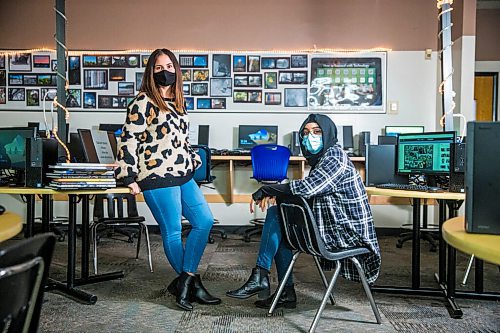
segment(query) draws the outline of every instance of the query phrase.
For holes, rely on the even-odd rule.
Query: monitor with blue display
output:
[[[256,125],[240,125],[239,128],[238,144],[238,148],[243,149],[249,149],[257,145],[262,144],[277,144],[278,130],[278,126]]]
[[[400,174],[415,174],[438,175],[449,175],[450,169],[451,151],[451,147],[455,140],[455,132],[431,132],[427,133],[403,134],[398,135],[397,158],[397,172]]]
[[[26,138],[34,138],[36,135],[36,127],[11,127],[9,128],[0,128],[0,169],[19,169],[24,170],[26,165],[26,157],[25,153],[26,149]]]

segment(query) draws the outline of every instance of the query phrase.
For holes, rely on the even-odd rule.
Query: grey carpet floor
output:
[[[236,288],[245,282],[251,269],[254,265],[259,244],[258,239],[246,244],[239,235],[231,235],[225,240],[217,239],[215,244],[208,245],[199,268],[200,273],[207,288],[224,301],[218,306],[195,305],[194,312],[184,312],[176,307],[174,297],[167,293],[166,287],[176,274],[166,261],[160,235],[152,235],[152,245],[154,273],[149,272],[144,246],[139,259],[135,260],[135,244],[104,238],[99,245],[99,273],[123,270],[126,278],[80,287],[98,296],[96,305],[81,304],[55,292],[46,293],[40,325],[40,332],[217,332],[225,333],[255,332],[307,332],[324,291],[312,258],[305,256],[299,257],[295,271],[295,280],[298,297],[297,309],[277,310],[273,317],[268,317],[265,310],[255,308],[253,303],[256,299],[238,300],[226,297],[225,291]],[[465,315],[461,319],[451,319],[441,297],[402,296],[373,293],[382,316],[382,325],[377,325],[361,285],[340,278],[335,290],[336,306],[327,304],[316,332],[499,332],[500,322],[500,302],[458,299]],[[380,237],[383,259],[383,267],[377,285],[410,285],[411,242],[406,243],[402,249],[395,248],[396,237]],[[434,287],[433,274],[437,266],[437,254],[428,251],[428,245],[422,241],[422,286]],[[51,271],[53,277],[64,279],[66,248],[65,243],[58,243]],[[485,289],[500,292],[500,274],[496,266],[485,264]],[[459,254],[458,261],[457,279],[461,279],[468,257]],[[469,286],[473,286],[474,277],[472,273],[469,279]],[[272,283],[275,287],[277,282],[273,271]]]

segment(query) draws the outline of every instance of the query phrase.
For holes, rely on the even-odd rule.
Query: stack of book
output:
[[[116,181],[114,178],[114,164],[83,163],[59,163],[55,165],[49,166],[50,170],[46,175],[49,180],[48,187],[60,190],[87,189],[104,189],[116,187]]]

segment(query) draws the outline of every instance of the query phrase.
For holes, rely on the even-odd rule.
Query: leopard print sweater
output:
[[[166,100],[170,112],[162,112],[144,93],[140,93],[128,106],[126,121],[118,145],[117,168],[115,172],[115,177],[122,180],[125,185],[137,182],[142,191],[173,186],[179,186],[190,180],[193,176],[195,169],[201,165],[201,161],[199,157],[193,150],[188,141],[188,133],[189,121],[186,113],[181,114],[176,111],[172,101]]]

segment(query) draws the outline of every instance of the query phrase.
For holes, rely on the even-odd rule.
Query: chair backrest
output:
[[[111,193],[109,194],[99,194],[95,196],[93,216],[95,220],[101,218],[107,217],[112,218],[118,218],[135,217],[139,216],[137,208],[136,200],[134,195],[127,193]],[[126,216],[125,214],[124,207],[125,201],[127,208]]]
[[[284,146],[272,144],[265,144],[261,145],[258,145],[252,148],[251,154],[253,173],[253,178],[259,181],[273,181],[280,182],[287,178],[287,172],[289,160],[291,154],[289,149]]]
[[[194,179],[199,185],[212,183],[215,177],[211,175],[211,152],[209,147],[205,145],[192,145],[192,147],[195,151],[200,157],[203,164],[195,171],[194,175]]]
[[[41,234],[28,239],[22,240],[0,249],[0,332],[38,332],[38,326],[43,299],[44,287],[47,282],[49,269],[51,262],[55,244],[55,238],[53,234]]]
[[[283,197],[278,197],[278,206],[280,211],[286,238],[291,248],[311,255],[327,257],[327,251],[321,237],[312,211],[308,202],[304,198],[297,196],[287,196]]]

